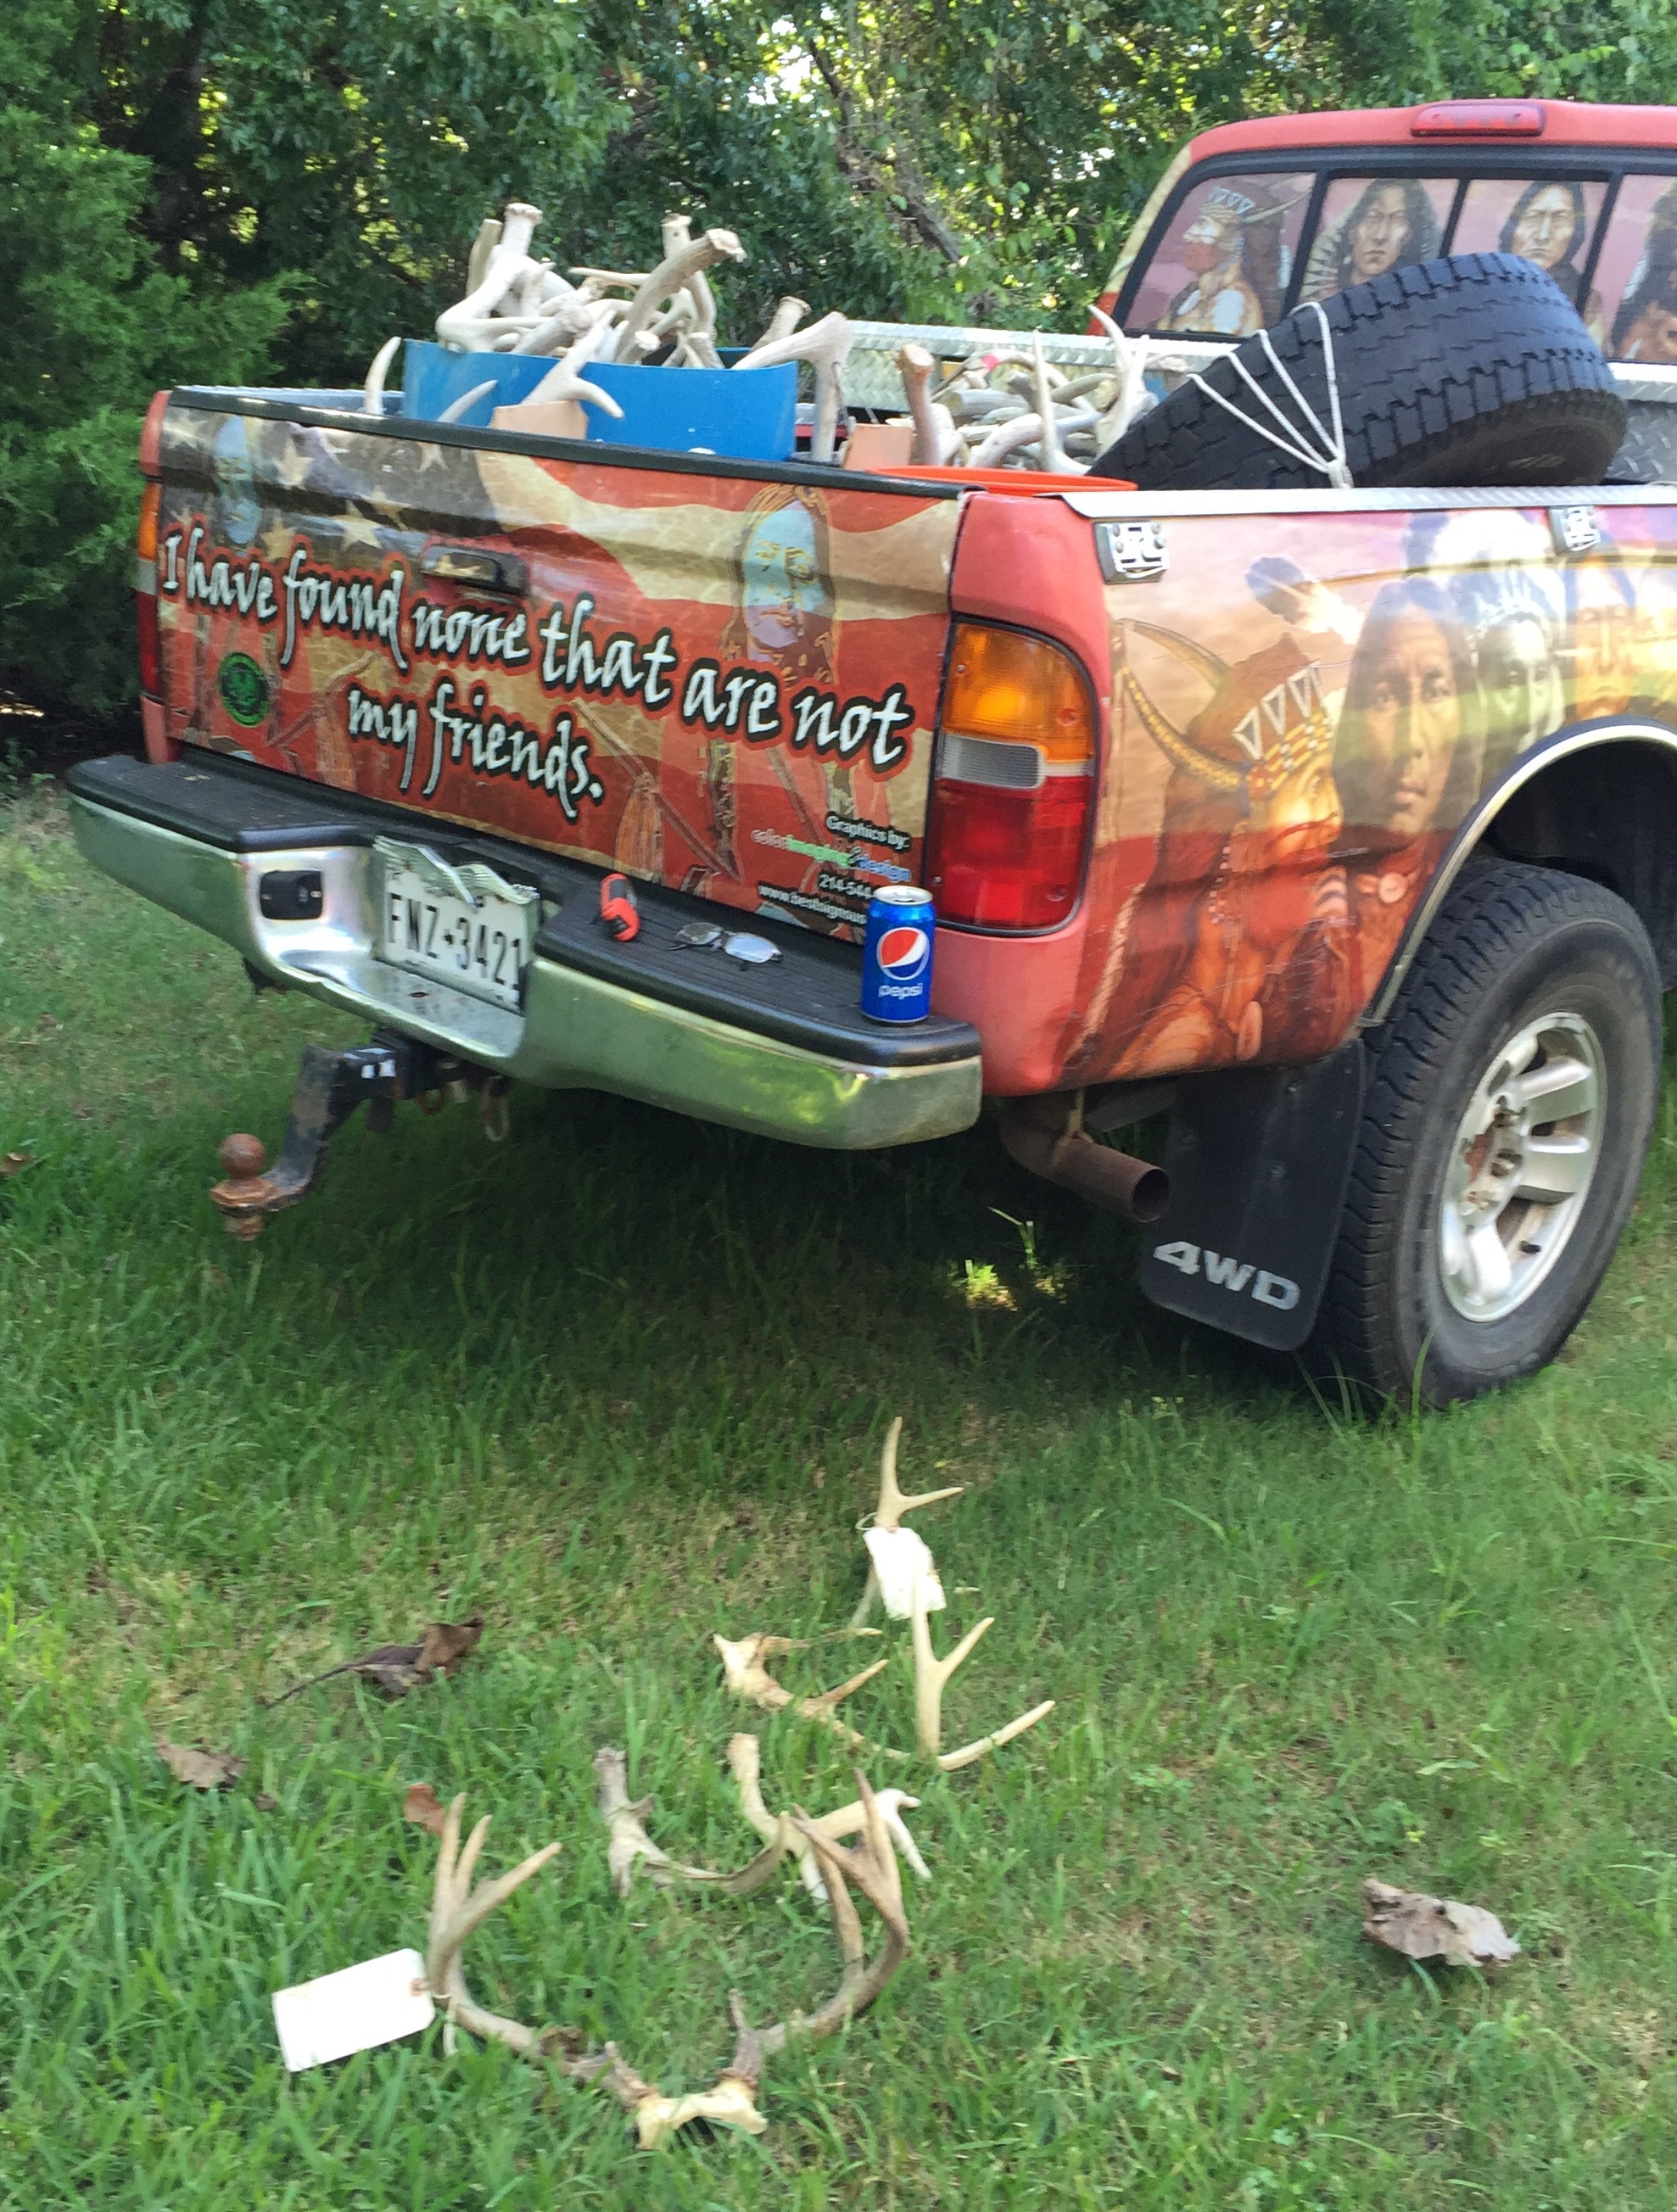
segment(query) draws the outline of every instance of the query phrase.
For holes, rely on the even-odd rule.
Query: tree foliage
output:
[[[283,286],[272,283],[229,287],[208,270],[166,270],[148,236],[152,176],[145,158],[111,144],[92,116],[100,83],[92,59],[97,12],[76,0],[10,0],[0,15],[0,202],[8,212],[0,233],[0,659],[52,692],[95,705],[112,704],[132,690],[134,648],[126,594],[139,490],[132,455],[150,392],[169,381],[231,380],[257,372],[287,310]]]
[[[0,17],[0,183],[13,217],[0,237],[0,285],[12,303],[0,352],[0,666],[64,696],[107,702],[126,689],[131,655],[123,606],[134,499],[132,442],[149,391],[169,381],[355,380],[386,335],[421,333],[461,284],[468,243],[482,216],[517,196],[545,210],[539,244],[557,258],[643,266],[670,208],[738,230],[752,258],[718,283],[728,330],[750,336],[781,291],[878,317],[1079,323],[1134,211],[1175,147],[1197,129],[1237,114],[1485,92],[1658,100],[1677,60],[1677,25],[1665,0],[1303,0],[1288,13],[1255,0],[7,0]]]

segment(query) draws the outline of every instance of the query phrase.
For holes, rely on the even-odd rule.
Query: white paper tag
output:
[[[405,1948],[274,1993],[271,2003],[284,2063],[290,2071],[302,2070],[394,2041],[428,2026],[436,2010],[424,1982],[424,1962],[419,1952]]]
[[[929,1548],[915,1531],[904,1526],[892,1531],[875,1525],[863,1533],[888,1617],[903,1620],[912,1616],[914,1581],[917,1573],[921,1580],[927,1612],[945,1609],[945,1599]]]

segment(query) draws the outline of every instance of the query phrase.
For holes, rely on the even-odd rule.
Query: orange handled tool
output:
[[[641,924],[637,903],[628,879],[622,873],[613,872],[605,877],[600,883],[600,915],[607,928],[619,942],[627,942],[637,936]]]

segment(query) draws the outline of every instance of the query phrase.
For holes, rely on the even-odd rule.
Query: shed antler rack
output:
[[[773,1830],[769,1846],[735,1877],[678,1864],[651,1842],[643,1824],[652,1801],[628,1799],[624,1753],[605,1746],[596,1755],[599,1809],[610,1835],[608,1863],[617,1894],[627,1898],[637,1864],[645,1864],[653,1882],[697,1881],[742,1898],[762,1887],[789,1852],[808,1853],[816,1867],[840,1954],[840,1978],[835,1993],[811,2010],[754,2030],[737,1992],[729,1996],[737,2038],[733,2056],[709,2088],[674,2098],[635,2071],[612,2042],[585,2056],[580,2033],[570,2027],[535,2027],[481,2006],[471,1996],[461,1965],[465,1945],[493,1911],[544,1868],[562,1848],[551,1842],[499,1876],[474,1883],[477,1865],[490,1823],[484,1816],[461,1846],[462,1796],[455,1797],[442,1820],[425,1957],[425,1985],[445,2014],[445,2047],[452,2051],[459,2027],[553,2066],[573,2081],[602,2083],[630,2116],[641,2147],[652,2148],[691,2121],[703,2120],[761,2135],[766,2124],[756,2101],[763,2063],[793,2044],[830,2036],[877,2000],[908,1955],[909,1937],[895,1840],[922,1875],[926,1869],[901,1822],[902,1792],[877,1796],[858,1770],[858,1802],[817,1821],[799,1808],[776,1820],[763,1813]],[[882,1924],[882,1937],[870,1957],[853,1888],[870,1903]],[[731,1752],[745,1800],[747,1774],[758,1807],[755,1760],[742,1758],[738,1738]],[[848,1849],[836,1838],[859,1828],[862,1840]]]
[[[882,1449],[878,1505],[862,1528],[870,1568],[863,1596],[843,1634],[877,1634],[866,1625],[877,1603],[890,1617],[909,1621],[915,1689],[915,1729],[917,1753],[946,1772],[958,1771],[1004,1747],[1035,1726],[1054,1710],[1054,1699],[1043,1700],[994,1730],[948,1752],[942,1749],[942,1699],[948,1681],[994,1625],[993,1614],[978,1620],[942,1658],[933,1649],[927,1616],[946,1605],[930,1549],[914,1530],[903,1525],[908,1513],[963,1496],[964,1486],[951,1486],[917,1494],[904,1494],[897,1479],[897,1453],[903,1422],[892,1421]],[[714,1636],[727,1688],[766,1711],[793,1711],[839,1733],[853,1747],[896,1759],[904,1753],[873,1744],[835,1717],[834,1706],[880,1674],[889,1662],[883,1658],[832,1690],[799,1698],[768,1672],[767,1660],[809,1648],[810,1641],[758,1632],[738,1640]],[[770,1831],[754,1819],[761,1834]]]

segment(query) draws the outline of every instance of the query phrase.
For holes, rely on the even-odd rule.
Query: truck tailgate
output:
[[[868,896],[883,883],[918,878],[960,507],[952,494],[816,471],[671,456],[312,410],[246,396],[191,392],[174,394],[162,418],[156,571],[167,744],[205,747],[447,821],[829,933],[858,933]]]

